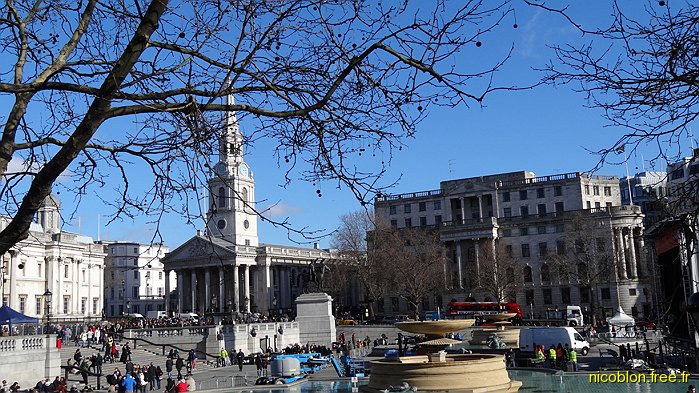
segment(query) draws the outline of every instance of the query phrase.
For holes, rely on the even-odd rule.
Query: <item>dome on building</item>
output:
[[[41,204],[40,207],[51,207],[60,208],[60,203],[56,195],[52,194],[48,195]]]

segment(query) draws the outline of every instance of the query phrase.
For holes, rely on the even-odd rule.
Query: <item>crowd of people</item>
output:
[[[538,345],[534,344],[536,361],[540,363],[544,363],[547,368],[556,369],[562,369],[566,364],[570,364],[573,369],[568,371],[578,371],[577,364],[577,354],[574,348],[570,348],[566,343],[564,347],[560,342],[557,346],[551,345],[547,351],[544,345]]]

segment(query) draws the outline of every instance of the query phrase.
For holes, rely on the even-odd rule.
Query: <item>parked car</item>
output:
[[[336,325],[355,325],[359,324],[353,319],[343,318],[345,319],[337,319],[336,321]]]

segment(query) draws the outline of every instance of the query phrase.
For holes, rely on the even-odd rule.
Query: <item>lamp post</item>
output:
[[[46,309],[46,325],[44,334],[49,334],[50,332],[50,327],[51,309],[52,293],[51,291],[47,289],[43,296]]]

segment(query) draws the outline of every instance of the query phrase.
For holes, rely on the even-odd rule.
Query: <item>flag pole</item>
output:
[[[631,188],[628,165],[628,160],[625,148],[623,150],[625,162],[626,174],[627,184],[629,195],[629,199],[630,205],[633,205],[632,191]]]

